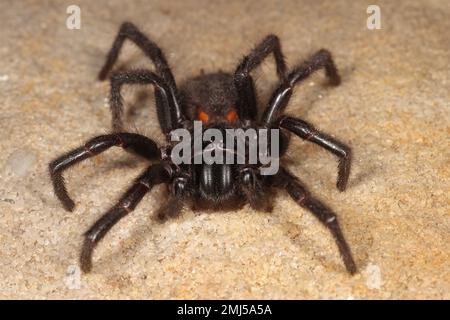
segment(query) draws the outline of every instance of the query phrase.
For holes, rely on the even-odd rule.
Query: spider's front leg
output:
[[[276,121],[285,109],[292,95],[293,90],[295,86],[315,72],[323,68],[324,68],[327,76],[329,79],[331,85],[339,85],[341,80],[333,60],[331,54],[328,50],[321,49],[307,60],[296,67],[293,70],[287,77],[286,81],[282,82],[271,98],[268,106],[264,112],[261,121],[263,125],[270,127],[274,121]]]
[[[265,127],[281,127],[293,132],[300,137],[313,142],[333,153],[339,157],[339,169],[338,176],[337,187],[341,192],[346,188],[350,172],[351,158],[351,149],[344,144],[334,139],[330,136],[317,131],[314,127],[302,120],[289,117],[280,117],[289,102],[295,85],[299,83],[318,70],[324,68],[331,84],[336,85],[340,84],[340,78],[330,52],[322,48],[310,58],[298,66],[288,75],[287,80],[280,85],[271,98],[268,106],[264,112],[261,122]]]
[[[300,119],[286,116],[283,116],[279,123],[279,127],[286,129],[294,133],[298,136],[308,141],[310,141],[324,148],[339,157],[337,187],[340,191],[344,191],[346,188],[350,173],[351,161],[352,160],[350,147],[349,147],[330,136],[317,130],[310,124]]]
[[[170,174],[162,164],[150,166],[135,182],[135,184],[129,188],[114,207],[113,207],[96,222],[94,224],[85,234],[85,238],[80,257],[81,268],[83,272],[89,272],[92,267],[92,253],[96,245],[115,224],[122,218],[135,209],[135,208],[145,195],[147,193],[151,190],[154,185],[166,182],[168,182],[170,178]]]
[[[284,169],[281,168],[276,177],[277,185],[285,189],[296,203],[310,211],[321,223],[329,229],[335,239],[338,248],[348,272],[353,275],[358,270],[352,256],[351,251],[345,239],[341,230],[335,213],[320,201],[310,196],[309,192],[302,186],[296,177],[289,173]]]
[[[98,76],[100,80],[105,80],[117,59],[125,40],[128,39],[134,43],[152,60],[155,65],[156,73],[162,77],[168,84],[175,87],[175,81],[167,61],[162,51],[157,44],[152,41],[145,35],[133,24],[129,22],[124,22],[121,26],[114,42],[107,56],[107,59]]]
[[[238,104],[239,116],[242,119],[255,120],[257,113],[257,102],[253,79],[249,73],[258,66],[272,53],[273,53],[275,60],[277,73],[280,81],[284,81],[286,77],[286,65],[284,57],[282,53],[279,38],[275,35],[269,35],[246,56],[242,60],[236,69],[234,76],[234,83],[239,96]]]
[[[85,145],[69,152],[56,159],[50,163],[49,168],[51,178],[53,185],[54,191],[56,195],[62,203],[65,209],[69,211],[73,210],[75,205],[74,201],[69,197],[62,174],[64,170],[86,159],[105,151],[113,146],[119,146],[123,148],[129,148],[148,159],[152,160],[158,158],[160,154],[159,149],[156,143],[147,137],[138,134],[130,133],[118,133],[116,134],[102,135],[89,140]]]
[[[155,88],[156,103],[158,120],[163,133],[167,135],[174,129],[180,127],[184,119],[176,94],[176,88],[169,84],[156,74],[148,70],[137,69],[123,72],[115,72],[111,77],[111,87],[110,106],[112,114],[112,120],[113,130],[117,132],[123,130],[123,123],[122,119],[123,109],[123,105],[121,91],[122,86],[126,84],[138,84],[143,85],[152,84]]]

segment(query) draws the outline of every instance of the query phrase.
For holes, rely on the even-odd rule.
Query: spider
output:
[[[295,86],[316,71],[323,68],[332,85],[340,85],[340,77],[329,50],[321,49],[288,72],[278,36],[269,35],[241,60],[233,74],[222,72],[200,74],[188,80],[179,89],[162,50],[133,24],[125,21],[121,26],[99,76],[100,80],[110,79],[110,104],[112,115],[112,133],[92,138],[83,145],[61,156],[50,163],[49,170],[55,193],[66,210],[73,211],[75,204],[68,194],[63,177],[64,170],[86,159],[99,154],[114,146],[123,148],[156,163],[150,165],[124,194],[84,235],[84,241],[80,256],[80,265],[83,272],[89,272],[92,267],[92,256],[95,246],[118,221],[129,214],[155,185],[166,184],[168,192],[167,202],[159,209],[156,216],[160,221],[177,216],[183,207],[189,205],[194,210],[237,210],[247,203],[256,210],[268,212],[272,211],[271,190],[284,189],[297,204],[309,211],[332,233],[346,268],[353,275],[357,269],[350,250],[341,230],[335,213],[327,206],[310,194],[299,179],[282,166],[275,175],[262,175],[259,170],[262,164],[185,164],[175,165],[171,158],[170,151],[174,143],[168,139],[172,131],[179,128],[192,129],[193,121],[201,121],[206,128],[280,128],[280,159],[286,152],[291,132],[301,138],[316,144],[337,156],[339,160],[337,186],[340,191],[345,191],[349,177],[351,160],[351,150],[348,146],[321,132],[305,121],[284,114]],[[122,85],[153,85],[158,122],[168,141],[168,145],[161,147],[147,136],[123,131],[123,105],[121,91]],[[279,84],[263,112],[259,115],[254,82],[250,73],[273,53]],[[135,43],[155,65],[155,72],[144,69],[111,72],[126,38]]]

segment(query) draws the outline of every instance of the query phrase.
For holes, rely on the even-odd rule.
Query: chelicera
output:
[[[156,214],[161,221],[178,215],[183,206],[190,206],[194,209],[211,210],[235,210],[248,203],[254,209],[270,212],[272,208],[271,190],[276,188],[285,190],[297,204],[308,210],[328,228],[334,237],[347,270],[351,274],[356,273],[356,266],[335,214],[330,208],[311,195],[297,177],[281,166],[275,175],[260,175],[261,164],[174,164],[170,155],[173,144],[169,139],[171,132],[179,128],[192,129],[194,120],[200,120],[206,128],[273,128],[280,129],[280,159],[288,147],[290,133],[320,146],[339,158],[337,188],[341,191],[345,190],[350,173],[351,151],[349,147],[315,128],[304,120],[283,114],[295,86],[316,71],[324,68],[331,85],[339,85],[340,78],[329,51],[321,49],[288,72],[277,35],[269,35],[241,60],[233,74],[222,72],[202,74],[188,80],[178,88],[168,63],[161,49],[131,23],[123,23],[99,75],[100,80],[110,79],[111,87],[110,105],[112,113],[113,133],[95,137],[82,146],[63,155],[52,162],[49,167],[55,193],[67,211],[73,211],[75,204],[68,194],[62,174],[64,170],[86,159],[94,156],[114,146],[118,146],[133,152],[153,162],[135,181],[119,200],[86,232],[80,258],[81,269],[88,273],[92,266],[92,255],[94,247],[117,222],[134,210],[143,197],[157,184],[166,184],[168,188],[168,199]],[[140,134],[125,132],[123,128],[123,105],[121,93],[122,85],[150,85],[154,87],[158,122],[168,141],[167,145],[161,147],[153,140]],[[261,113],[258,108],[254,82],[250,73],[270,54],[274,55],[279,83],[268,104]],[[126,39],[132,40],[155,64],[155,72],[144,69],[110,72]]]

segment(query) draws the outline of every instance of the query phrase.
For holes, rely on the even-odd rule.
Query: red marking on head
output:
[[[228,112],[226,117],[229,123],[230,122],[234,122],[238,119],[238,115],[237,115],[236,111],[233,110]]]
[[[208,123],[209,119],[209,115],[205,112],[201,110],[200,110],[198,114],[198,119],[204,123],[204,124]]]

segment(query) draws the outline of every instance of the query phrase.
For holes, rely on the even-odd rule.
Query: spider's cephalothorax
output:
[[[283,189],[301,206],[313,213],[331,232],[335,239],[347,270],[352,274],[356,272],[356,266],[333,211],[311,195],[297,177],[281,166],[274,175],[261,175],[262,162],[250,163],[246,161],[235,163],[175,163],[170,151],[175,144],[169,140],[167,146],[159,147],[153,140],[135,133],[124,132],[122,118],[123,109],[121,86],[133,84],[150,84],[154,86],[157,114],[160,127],[168,139],[175,129],[185,129],[193,133],[193,121],[201,121],[204,129],[213,128],[225,132],[229,129],[280,129],[279,142],[281,159],[287,148],[289,132],[318,145],[339,157],[337,188],[341,191],[345,190],[350,172],[351,155],[350,148],[331,137],[317,130],[310,124],[298,118],[285,115],[284,111],[297,84],[319,69],[324,69],[331,83],[337,86],[341,81],[329,51],[322,49],[288,72],[277,36],[269,35],[241,61],[233,74],[221,72],[208,74],[202,74],[187,81],[179,89],[161,49],[130,23],[123,23],[99,76],[101,80],[106,79],[116,60],[125,39],[129,39],[141,48],[155,65],[155,71],[135,70],[115,72],[110,76],[111,86],[111,104],[113,133],[95,137],[80,147],[61,156],[50,164],[50,171],[55,193],[67,210],[72,211],[75,205],[67,192],[62,174],[65,169],[83,160],[96,155],[116,145],[134,152],[155,163],[149,166],[111,209],[100,218],[86,233],[80,259],[82,271],[88,272],[91,268],[92,253],[95,246],[118,221],[132,211],[144,196],[155,185],[165,183],[168,187],[168,199],[156,215],[161,220],[176,216],[184,206],[189,205],[194,209],[229,210],[238,208],[247,203],[256,210],[271,211],[271,192],[275,188]],[[265,109],[259,114],[253,80],[250,72],[260,64],[270,54],[274,54],[279,84]],[[232,153],[234,158],[241,156],[234,150],[222,146],[213,152]],[[203,141],[200,151],[205,153],[209,141]]]

